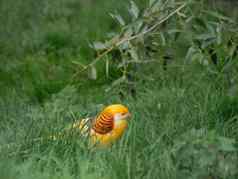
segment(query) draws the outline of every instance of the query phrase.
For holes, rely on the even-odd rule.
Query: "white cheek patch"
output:
[[[119,113],[116,113],[114,116],[114,120],[117,121],[118,121],[124,117]]]
[[[120,124],[120,122],[123,118],[123,116],[119,113],[118,113],[114,115],[114,123],[115,127]]]
[[[114,120],[115,122],[125,119],[129,117],[129,114],[122,115],[121,113],[116,113],[114,116]]]

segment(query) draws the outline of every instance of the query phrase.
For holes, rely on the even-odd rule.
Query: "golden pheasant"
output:
[[[121,137],[128,125],[128,120],[131,115],[129,112],[128,108],[123,105],[119,104],[113,104],[103,109],[103,110],[99,115],[94,118],[88,118],[75,122],[72,127],[74,129],[80,129],[81,134],[86,136],[87,135],[88,135],[90,140],[90,144],[94,145],[105,146],[109,146],[115,141]]]
[[[128,120],[131,115],[129,112],[128,108],[123,105],[119,104],[112,104],[114,105],[110,105],[103,110],[99,115],[94,118],[88,118],[81,120],[76,121],[70,128],[66,128],[66,132],[72,129],[75,130],[79,129],[81,134],[85,136],[89,136],[91,146],[92,145],[100,146],[104,147],[109,146],[118,139],[120,138],[125,131],[128,125]],[[58,134],[52,135],[47,139],[51,139],[56,140],[60,138],[64,137],[64,133],[60,133]],[[0,152],[4,147],[8,148],[13,147],[18,144],[16,143],[11,143],[13,144],[8,144],[5,146],[0,146]],[[41,137],[32,140],[36,142],[39,141],[46,139]]]

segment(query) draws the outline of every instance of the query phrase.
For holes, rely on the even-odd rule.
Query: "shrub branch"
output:
[[[117,42],[111,45],[112,46],[100,54],[95,58],[95,60],[89,64],[83,67],[83,69],[75,73],[72,78],[71,82],[81,73],[88,69],[90,67],[91,67],[97,63],[101,58],[105,56],[113,50],[123,44],[123,43],[131,41],[139,37],[151,32],[157,28],[158,26],[166,21],[174,15],[176,14],[188,4],[186,3],[184,3],[172,12],[162,19],[157,23],[156,23],[151,27],[150,28],[135,35],[128,38],[123,38]]]

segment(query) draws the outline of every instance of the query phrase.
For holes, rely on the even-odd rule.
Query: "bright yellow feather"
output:
[[[107,134],[100,134],[96,133],[92,130],[91,129],[90,141],[92,145],[96,145],[98,144],[100,146],[109,146],[114,142],[121,137],[128,125],[128,124],[127,120],[122,120],[117,122],[116,127],[114,127],[112,131]]]

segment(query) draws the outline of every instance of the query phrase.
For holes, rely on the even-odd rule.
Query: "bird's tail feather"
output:
[[[84,137],[85,137],[89,136],[91,127],[92,125],[93,118],[86,118],[84,119],[78,120],[68,126],[61,132],[53,134],[47,137],[38,137],[31,140],[33,141],[31,142],[36,143],[44,141],[55,141],[65,139],[70,135],[73,133],[80,133],[78,134]],[[0,145],[0,152],[4,150],[9,150],[23,145],[14,142],[12,143],[11,143]]]

